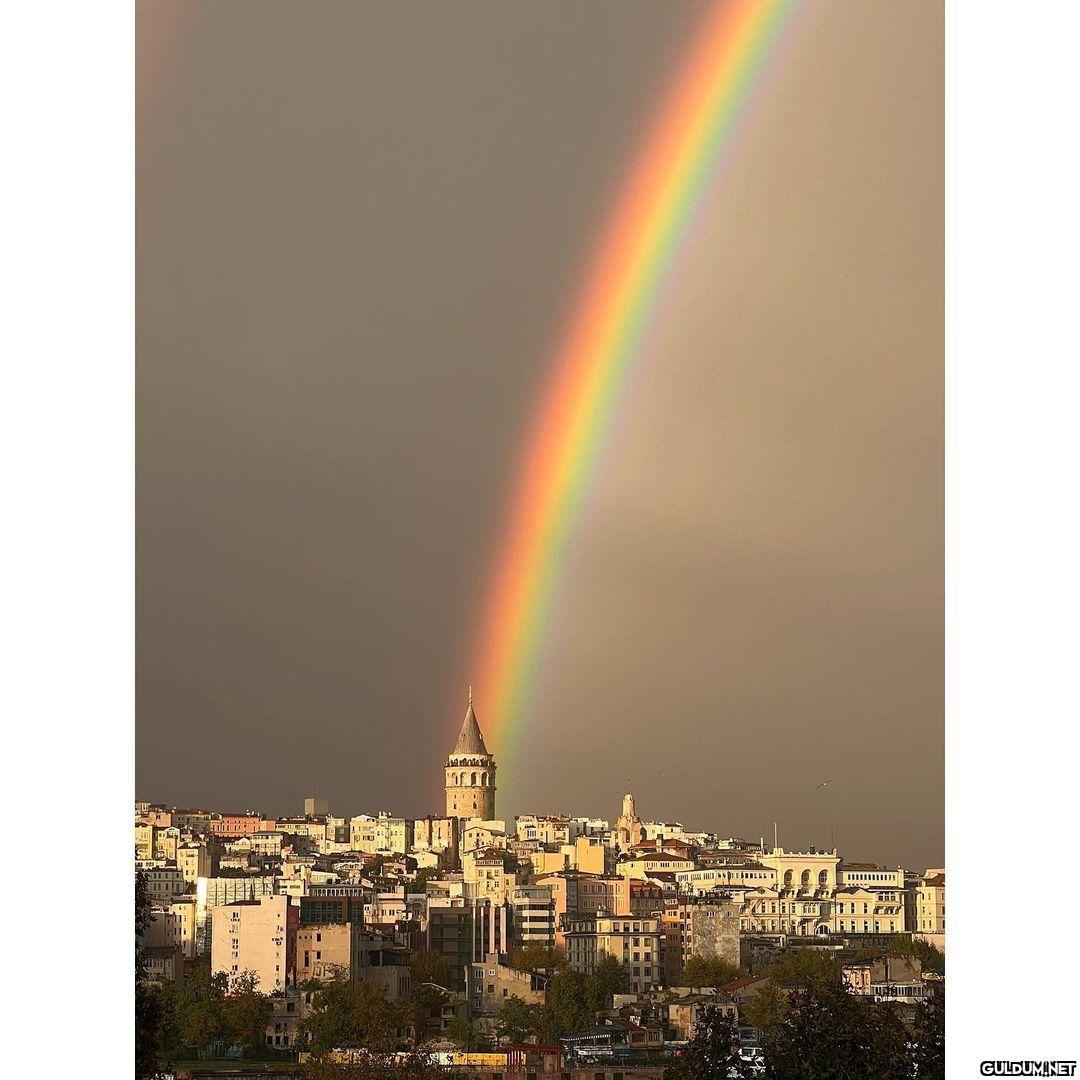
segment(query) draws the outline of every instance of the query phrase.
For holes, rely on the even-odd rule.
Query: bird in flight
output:
[[[818,784],[816,790],[819,790],[823,788],[828,785],[831,781],[828,779]]]

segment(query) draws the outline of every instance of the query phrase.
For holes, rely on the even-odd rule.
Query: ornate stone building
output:
[[[461,819],[475,818],[492,821],[495,817],[496,769],[495,759],[487,750],[473,709],[472,692],[470,687],[468,707],[458,739],[448,758],[446,769],[446,816]]]

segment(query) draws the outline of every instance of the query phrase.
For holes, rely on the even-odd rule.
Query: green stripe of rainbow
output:
[[[720,155],[731,142],[755,82],[796,5],[796,0],[723,0],[712,7],[642,149],[603,232],[533,422],[484,605],[471,669],[491,748],[505,751],[527,705],[538,648],[546,633],[569,542],[577,524],[619,396],[664,279],[676,255],[686,227],[709,182]]]

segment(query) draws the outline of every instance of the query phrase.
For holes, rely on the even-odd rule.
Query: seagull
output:
[[[816,790],[819,790],[823,788],[828,785],[831,781],[828,779],[818,784]]]

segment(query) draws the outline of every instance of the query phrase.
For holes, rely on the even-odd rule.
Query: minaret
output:
[[[446,769],[446,816],[462,819],[475,818],[493,820],[495,813],[495,783],[496,765],[494,757],[487,751],[474,711],[472,690],[470,686],[467,712],[457,741],[448,758]]]
[[[635,800],[632,794],[628,793],[623,798],[621,815],[616,823],[615,830],[616,846],[622,850],[641,843],[645,837],[645,831],[636,812]]]

